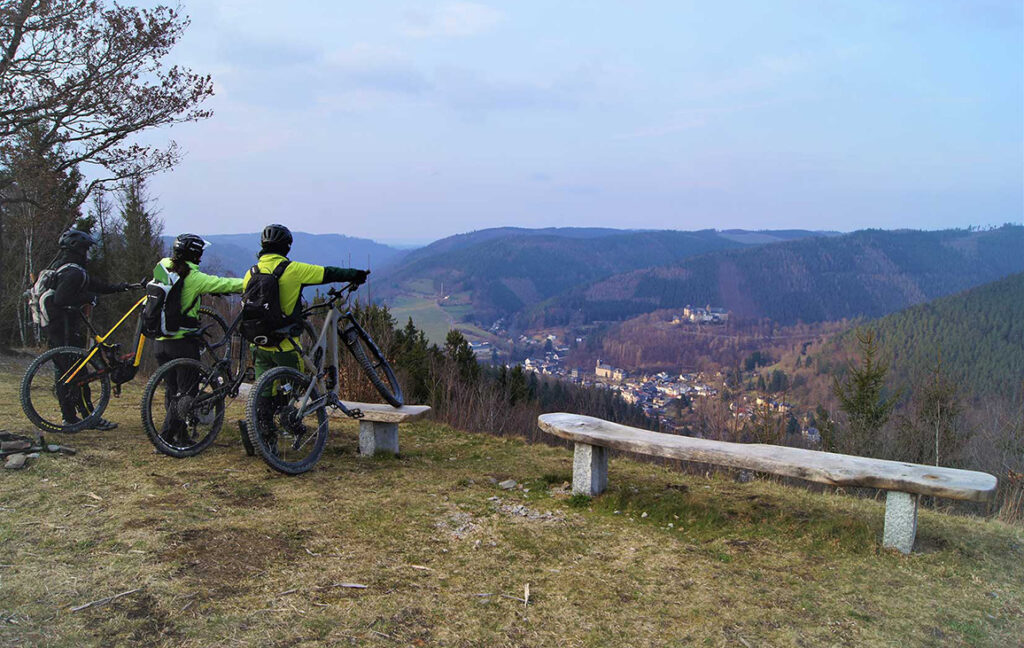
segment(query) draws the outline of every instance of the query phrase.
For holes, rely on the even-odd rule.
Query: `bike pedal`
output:
[[[358,409],[351,409],[346,411],[346,414],[351,418],[355,419],[359,419],[365,417],[361,410],[357,408]]]
[[[114,397],[116,398],[120,398],[121,394],[121,385],[117,383],[116,383],[112,385],[112,392]]]

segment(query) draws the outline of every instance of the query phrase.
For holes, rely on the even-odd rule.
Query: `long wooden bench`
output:
[[[372,456],[378,454],[399,454],[398,424],[422,417],[431,410],[429,406],[408,405],[398,408],[385,404],[342,401],[347,409],[358,409],[364,414],[359,420],[359,453],[363,456]],[[244,382],[239,389],[239,396],[247,396],[252,385]],[[347,418],[340,410],[329,408],[330,416]]]
[[[573,467],[573,493],[595,497],[607,488],[607,449],[776,474],[842,487],[869,487],[887,490],[883,546],[897,549],[906,554],[911,552],[916,535],[918,497],[924,495],[982,502],[991,500],[997,485],[996,478],[986,473],[876,459],[764,444],[741,444],[660,433],[624,426],[593,417],[564,413],[542,414],[537,421],[543,431],[575,443]]]

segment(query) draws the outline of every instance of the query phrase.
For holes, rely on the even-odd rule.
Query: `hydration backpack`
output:
[[[148,337],[165,337],[174,335],[184,328],[197,328],[199,324],[198,318],[184,316],[181,297],[184,281],[179,275],[166,269],[161,263],[153,272],[163,275],[148,282],[146,286],[146,301],[142,315],[142,333]],[[190,310],[194,303],[189,306]]]
[[[33,323],[41,327],[48,326],[50,320],[49,305],[56,291],[55,282],[57,275],[66,269],[76,269],[82,273],[82,289],[88,284],[88,276],[85,268],[77,264],[71,263],[66,263],[55,269],[49,268],[42,270],[38,275],[34,283],[25,293],[27,297],[30,314]]]
[[[280,300],[279,281],[290,261],[285,259],[270,273],[261,272],[257,264],[250,269],[249,281],[242,295],[242,312],[239,330],[244,338],[259,346],[276,346],[293,334],[293,329],[298,320],[295,314],[287,316],[283,313]]]

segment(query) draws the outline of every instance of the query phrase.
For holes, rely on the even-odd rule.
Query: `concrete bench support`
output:
[[[398,423],[368,421],[360,419],[359,426],[359,454],[365,456],[372,456],[379,453],[385,453],[397,455],[399,451],[398,434]]]
[[[600,494],[607,488],[608,478],[608,451],[605,447],[576,442],[575,447],[573,465],[573,493],[590,497]]]
[[[883,548],[894,548],[905,554],[911,553],[916,535],[918,499],[919,495],[896,491],[887,491],[883,538]]]
[[[345,408],[351,409],[359,409],[363,415],[359,420],[359,456],[369,457],[382,454],[395,455],[399,454],[399,436],[398,431],[400,423],[413,420],[421,417],[430,411],[430,406],[405,406],[397,408],[385,404],[365,403],[344,401]],[[332,410],[332,416],[345,417],[339,410]]]

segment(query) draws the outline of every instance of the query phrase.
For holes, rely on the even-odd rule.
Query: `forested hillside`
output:
[[[524,318],[524,325],[554,325],[625,319],[659,309],[680,308],[688,304],[723,306],[739,318],[768,318],[784,324],[882,316],[900,309],[963,290],[1024,270],[1024,226],[1007,225],[993,230],[895,231],[867,230],[836,237],[815,237],[769,245],[718,251],[657,268],[634,271],[604,279],[551,300]]]
[[[471,316],[484,323],[510,314],[577,287],[626,271],[674,263],[696,255],[804,236],[813,236],[812,232],[787,231],[778,236],[772,232],[731,232],[727,234],[709,230],[692,232],[670,231],[626,231],[591,228],[532,230],[501,228],[451,237],[414,252],[377,283],[378,295],[386,298],[408,293],[413,285],[427,280],[438,295],[461,295],[470,305]],[[754,240],[744,240],[744,235],[754,235]]]
[[[874,330],[891,361],[892,383],[897,384],[915,384],[930,375],[941,360],[942,371],[956,383],[962,394],[984,396],[1012,396],[1020,391],[1024,377],[1024,272],[962,293],[912,307],[871,322],[867,326]],[[846,333],[838,340],[841,346],[853,345],[853,333]]]

